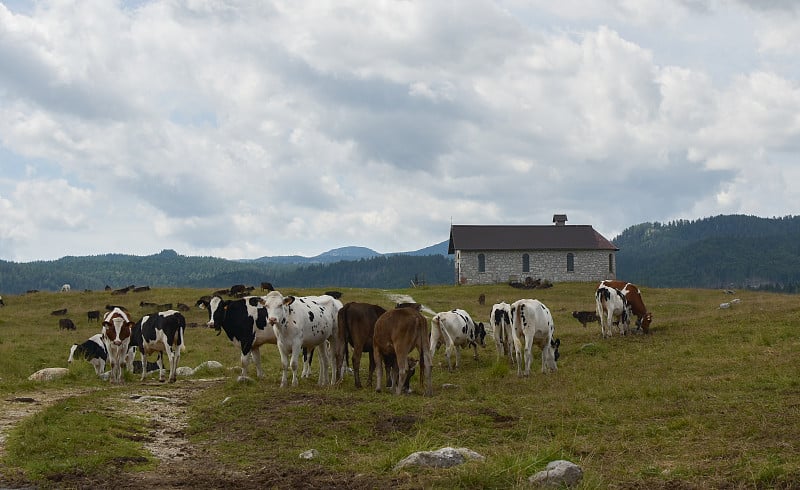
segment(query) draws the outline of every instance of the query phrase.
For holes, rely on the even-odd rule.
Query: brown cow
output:
[[[353,347],[352,363],[356,388],[361,388],[360,371],[361,352],[369,353],[369,372],[368,383],[371,384],[375,367],[374,357],[372,356],[374,327],[377,320],[386,310],[378,305],[355,302],[349,302],[338,311],[338,327],[335,351],[336,360],[335,371],[338,377],[343,371],[343,365],[348,345]]]
[[[630,306],[632,312],[637,318],[636,324],[646,333],[649,333],[649,327],[652,321],[652,313],[648,312],[643,302],[639,288],[634,284],[623,281],[615,280],[606,280],[599,283],[619,290],[625,296],[626,300]]]
[[[377,371],[376,382],[376,391],[380,392],[383,384],[383,374],[385,362],[390,362],[394,361],[391,376],[395,390],[398,395],[402,392],[402,384],[398,380],[405,380],[409,369],[408,356],[411,351],[416,348],[419,354],[420,376],[420,386],[426,395],[432,395],[431,364],[431,356],[427,346],[428,340],[427,319],[418,311],[412,308],[396,308],[381,315],[375,323],[373,342],[373,356]]]
[[[68,330],[76,330],[76,327],[71,319],[67,318],[63,318],[59,319],[59,329]]]

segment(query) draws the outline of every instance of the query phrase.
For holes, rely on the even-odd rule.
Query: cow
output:
[[[64,293],[69,292],[71,291],[71,287],[70,284],[63,284],[60,290],[60,292]]]
[[[164,382],[165,375],[163,367],[162,354],[165,354],[170,363],[170,369],[169,382],[176,382],[176,371],[180,358],[181,351],[185,350],[184,338],[186,325],[185,317],[179,312],[175,310],[169,310],[143,316],[134,326],[131,343],[137,347],[140,353],[142,366],[147,366],[147,356],[152,353],[158,353],[157,363],[159,372],[159,381]],[[141,380],[145,379],[148,370],[143,369]]]
[[[108,360],[111,365],[111,375],[108,377],[111,383],[122,383],[122,366],[126,361],[126,357],[131,338],[131,331],[134,325],[127,312],[119,308],[115,308],[104,315],[102,326],[102,338],[108,353]]]
[[[460,365],[460,349],[464,347],[472,347],[474,351],[474,360],[478,359],[477,345],[485,346],[484,340],[486,333],[483,323],[476,324],[467,312],[462,309],[454,309],[450,311],[440,312],[433,316],[431,321],[430,352],[431,359],[433,359],[437,348],[440,343],[445,343],[445,352],[449,370],[452,371],[451,355],[454,351],[456,359],[455,365],[457,369]]]
[[[420,388],[424,390],[425,395],[432,396],[432,382],[431,375],[432,361],[428,344],[428,331],[426,318],[415,308],[395,308],[384,313],[376,320],[373,336],[373,357],[377,373],[376,380],[376,391],[380,392],[382,388],[384,369],[388,362],[392,368],[389,376],[393,382],[393,386],[397,395],[401,394],[403,387],[399,380],[404,380],[408,378],[409,364],[408,354],[416,348],[419,354],[420,378]]]
[[[382,307],[373,304],[354,302],[348,302],[338,312],[338,326],[335,353],[335,368],[337,373],[343,373],[344,361],[349,345],[353,347],[352,363],[356,389],[361,387],[360,371],[361,353],[366,352],[369,356],[369,372],[368,383],[371,384],[375,366],[372,354],[374,326],[378,318],[387,311]]]
[[[620,290],[625,297],[630,307],[631,311],[637,318],[636,322],[637,328],[641,328],[644,333],[649,333],[649,329],[653,315],[649,312],[644,304],[640,289],[634,284],[623,281],[611,280],[604,280],[600,284]]]
[[[73,344],[70,349],[68,363],[72,363],[75,355],[82,356],[93,365],[98,376],[103,374],[108,357],[108,352],[103,340],[102,334],[97,333],[81,344]]]
[[[5,303],[3,301],[2,296],[0,296],[0,307],[4,307],[5,305]]]
[[[148,290],[152,289],[148,286],[143,286],[139,287],[135,287],[133,290],[134,293],[150,291]]]
[[[59,321],[59,329],[64,330],[76,330],[76,327],[74,323],[71,319],[67,318],[60,318]]]
[[[142,308],[157,308],[158,306],[158,304],[151,302],[140,301],[139,306]]]
[[[243,284],[238,284],[230,287],[228,291],[229,291],[229,294],[233,296],[246,292],[246,286]]]
[[[94,321],[96,322],[99,321],[100,315],[100,314],[99,310],[89,310],[91,311],[87,311],[87,323]]]
[[[266,310],[259,304],[262,298],[258,297],[249,297],[232,300],[224,300],[216,294],[208,302],[202,298],[198,300],[198,307],[208,310],[209,316],[208,327],[216,329],[218,336],[223,330],[231,342],[241,350],[241,371],[240,380],[247,379],[247,371],[251,356],[256,366],[256,371],[259,378],[264,376],[260,356],[260,346],[266,343],[277,344],[277,338],[272,328],[268,328]]]
[[[104,307],[106,311],[110,312],[117,308],[127,313],[128,313],[128,311],[127,307],[120,305],[116,305],[108,304]]]
[[[179,311],[184,312],[190,311],[190,307],[187,305],[183,303],[177,303],[177,305],[176,306]]]
[[[595,294],[596,300],[596,310],[597,314],[600,318],[601,334],[603,338],[612,337],[612,327],[616,322],[621,335],[626,335],[629,329],[629,323],[631,314],[630,307],[623,293],[615,288],[601,284],[597,289]]]
[[[493,329],[493,335],[496,345],[498,360],[502,356],[507,356],[510,361],[513,362],[513,336],[511,330],[511,324],[510,305],[504,301],[493,305],[490,315],[490,324]]]
[[[273,285],[269,282],[261,282],[260,285],[262,291],[273,291],[274,289]]]
[[[292,386],[297,386],[297,364],[302,348],[309,349],[319,347],[320,370],[318,383],[320,386],[335,382],[337,377],[331,365],[330,350],[336,339],[338,311],[341,307],[340,301],[328,295],[300,297],[284,296],[278,291],[270,291],[263,299],[261,303],[267,311],[267,320],[275,334],[282,364],[281,387],[287,386],[287,368],[292,370]]]
[[[585,329],[587,323],[592,322],[600,322],[600,318],[595,311],[573,311],[572,316],[578,320]]]
[[[542,303],[535,299],[520,299],[511,304],[512,331],[515,347],[518,376],[529,376],[532,360],[532,347],[534,343],[542,349],[542,373],[557,372],[557,363],[559,356],[560,339],[554,339],[555,329],[552,316],[548,308]],[[524,372],[521,371],[523,351],[525,358],[525,365]]]
[[[484,295],[483,293],[479,295],[478,301],[479,305],[484,305],[485,303],[485,293]]]
[[[59,316],[66,315],[68,311],[68,309],[67,308],[64,308],[60,309],[51,311],[51,313],[50,314],[54,316]]]

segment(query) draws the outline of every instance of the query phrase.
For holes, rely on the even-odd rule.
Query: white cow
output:
[[[441,340],[446,345],[445,352],[449,370],[452,370],[451,355],[455,351],[456,359],[456,368],[460,367],[460,348],[472,346],[474,350],[474,359],[478,360],[477,345],[485,346],[484,339],[486,334],[484,325],[480,323],[476,324],[467,312],[462,309],[454,309],[454,310],[437,313],[431,320],[430,351],[432,360]]]
[[[511,329],[511,321],[510,304],[503,302],[493,305],[490,315],[490,323],[493,328],[493,335],[496,345],[498,360],[503,356],[507,356],[510,362],[514,362],[513,341],[513,335]]]
[[[115,307],[110,311],[105,314],[101,332],[103,341],[108,353],[108,361],[111,365],[111,372],[109,379],[111,383],[122,383],[122,365],[126,363],[126,357],[131,338],[131,334],[134,324],[130,319],[128,313],[119,307]]]
[[[298,381],[297,373],[298,359],[303,349],[319,348],[320,371],[318,384],[321,386],[335,381],[335,374],[331,366],[331,350],[337,331],[337,316],[341,302],[328,295],[303,297],[283,296],[279,291],[272,291],[263,297],[262,303],[267,313],[267,322],[272,327],[277,338],[277,343],[282,365],[281,387],[287,386],[287,367],[292,370],[292,385],[297,387]]]
[[[534,343],[542,349],[542,372],[557,371],[557,361],[559,357],[558,349],[560,345],[560,339],[554,339],[554,323],[549,309],[542,303],[535,299],[521,299],[511,304],[512,331],[515,347],[518,376],[529,376],[532,360],[532,347]],[[525,369],[523,374],[521,370],[522,361],[521,357],[523,352],[525,356]]]
[[[76,354],[84,358],[93,365],[98,376],[103,374],[108,356],[108,352],[103,340],[102,334],[97,333],[81,344],[73,344],[70,349],[68,363],[72,363]]]
[[[61,288],[60,292],[70,292],[71,288],[70,284],[63,284]]]
[[[629,305],[624,294],[620,291],[612,287],[601,284],[596,291],[596,310],[597,314],[600,319],[601,329],[601,334],[603,338],[612,337],[612,328],[616,320],[621,335],[626,335],[629,330],[629,324],[632,313]]]

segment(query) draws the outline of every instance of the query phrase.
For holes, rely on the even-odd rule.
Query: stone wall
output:
[[[523,282],[527,276],[533,279],[544,279],[554,282],[598,282],[605,279],[616,279],[616,252],[603,250],[568,251],[499,251],[473,252],[457,251],[455,263],[457,280],[462,284],[483,284],[506,283],[512,280]],[[574,271],[567,271],[567,253],[574,254]],[[479,252],[485,255],[485,272],[479,272]],[[529,272],[523,272],[523,256],[526,252],[529,256]],[[609,255],[613,256],[613,272],[609,272]]]

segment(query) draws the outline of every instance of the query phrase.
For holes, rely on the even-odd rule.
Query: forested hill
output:
[[[23,263],[0,261],[0,294],[20,294],[29,290],[58,291],[63,284],[70,284],[73,290],[99,290],[108,285],[115,289],[127,286],[225,288],[235,284],[259,285],[264,280],[279,288],[294,287],[333,287],[402,288],[409,287],[414,280],[428,284],[452,284],[454,275],[453,259],[442,255],[415,256],[403,254],[391,255],[325,264],[290,264],[248,261],[235,261],[210,257],[194,257],[182,256],[171,250],[165,250],[158,254],[146,256],[113,254],[79,257],[66,257],[53,261],[42,261]]]
[[[643,223],[630,227],[611,240],[620,250],[617,255],[617,275],[620,279],[652,287],[753,288],[789,292],[800,292],[800,217],[764,218],[741,215],[723,215],[691,221],[683,220],[666,223]]]

